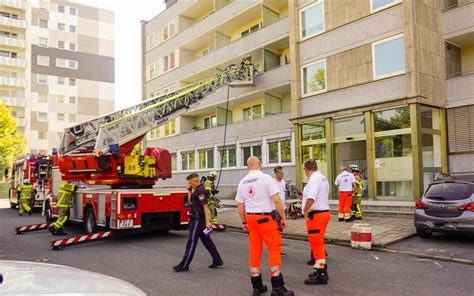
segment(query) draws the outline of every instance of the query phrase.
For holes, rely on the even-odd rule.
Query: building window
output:
[[[40,131],[38,133],[38,139],[46,139],[46,132]]]
[[[164,136],[174,135],[176,133],[175,124],[175,119],[171,120],[164,124]]]
[[[222,148],[219,148],[221,164],[222,169],[223,168],[236,167],[237,163],[236,158],[236,148],[234,147],[229,147],[225,148],[221,147]]]
[[[401,2],[401,0],[371,0],[370,2],[371,8],[371,12],[373,13],[384,9],[392,6]]]
[[[69,8],[70,15],[75,15],[73,16],[77,15],[77,10],[74,8]]]
[[[63,95],[57,95],[57,103],[64,103],[65,101],[65,96]]]
[[[49,57],[47,56],[37,55],[37,64],[41,66],[49,66]]]
[[[195,168],[195,153],[194,151],[190,151],[188,152],[182,152],[181,154],[181,158],[182,170],[185,171],[190,170],[194,170]]]
[[[322,92],[326,90],[326,61],[325,60],[321,61],[318,61],[302,67],[302,74],[303,78],[302,82],[303,86],[303,95],[315,94]]]
[[[214,150],[212,149],[206,149],[204,150],[200,150],[198,151],[199,155],[199,169],[209,169],[214,168]]]
[[[65,47],[65,42],[63,41],[58,41],[58,43],[57,48],[60,49],[64,49]]]
[[[37,115],[37,121],[41,121],[44,122],[48,121],[48,114],[45,112],[38,112]]]
[[[69,85],[72,86],[76,86],[76,79],[72,78],[69,78]]]
[[[47,47],[48,45],[48,40],[49,39],[40,37],[39,40],[38,44],[40,45],[38,46]]]
[[[262,148],[261,144],[243,144],[241,145],[242,155],[242,165],[245,166],[248,158],[252,156],[254,156],[258,157],[261,161],[262,157]]]
[[[58,23],[58,30],[64,31],[65,29],[65,24],[63,23]]]
[[[257,119],[263,117],[263,108],[262,104],[258,104],[260,105],[255,105],[251,107],[245,108],[243,110],[244,121],[247,121]]]
[[[76,51],[76,44],[71,42],[70,44],[69,42],[69,50],[74,51]]]
[[[47,20],[39,19],[39,27],[42,28],[46,28],[47,30],[48,26],[48,22]]]
[[[398,35],[393,37],[373,43],[372,45],[373,73],[374,79],[379,79],[405,73],[405,55],[404,40],[403,35]]]
[[[213,116],[206,117],[202,120],[204,121],[203,123],[204,129],[212,128],[217,126],[217,119],[215,115]]]
[[[78,62],[73,60],[68,60],[68,68],[73,69],[77,69],[78,67]]]
[[[60,85],[64,85],[65,81],[65,78],[63,77],[58,76],[57,79],[57,84]]]
[[[58,12],[63,13],[65,12],[65,7],[61,5],[58,5]]]
[[[177,171],[177,157],[176,153],[171,153],[171,159],[172,167],[172,171]]]
[[[69,32],[76,33],[76,26],[72,25],[70,25],[69,28]]]
[[[154,32],[147,36],[147,46],[148,50],[150,50],[172,37],[176,34],[175,21],[176,20],[173,20],[168,23]]]
[[[76,97],[74,96],[70,96],[69,99],[69,103],[72,104],[76,104]]]
[[[365,117],[362,113],[361,115],[359,115],[334,119],[334,137],[341,137],[343,138],[363,135],[365,136],[366,131],[365,124]]]
[[[64,121],[65,119],[65,114],[63,113],[58,113],[57,116],[57,120],[60,121]]]
[[[410,111],[408,107],[403,107],[401,108],[393,109],[375,112],[374,111],[375,123],[375,132],[387,131],[392,130],[401,129],[405,129],[410,128]]]
[[[73,123],[76,122],[76,115],[74,114],[69,114],[69,122]]]
[[[38,78],[37,82],[40,84],[47,84],[48,82],[48,76],[43,74],[38,74]]]
[[[274,140],[268,141],[268,146],[269,156],[268,163],[272,164],[283,163],[290,163],[291,161],[291,140],[289,139],[286,139],[282,140]]]
[[[305,39],[316,35],[324,31],[324,9],[322,0],[315,3],[304,8],[300,13],[300,19],[301,27],[300,31],[301,35],[301,39]]]

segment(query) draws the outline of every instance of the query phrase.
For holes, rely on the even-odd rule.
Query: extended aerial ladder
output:
[[[124,173],[124,158],[130,154],[136,144],[141,142],[144,136],[153,129],[179,116],[191,108],[195,107],[200,101],[220,87],[227,85],[236,86],[253,86],[254,68],[250,57],[245,57],[239,65],[229,65],[223,73],[217,75],[212,79],[176,91],[162,96],[150,99],[138,104],[74,126],[66,129],[61,141],[58,153],[59,159],[59,165],[63,180],[80,180],[88,184],[112,185],[116,187],[132,184],[146,186],[151,186],[157,178],[166,178],[171,176],[167,174],[160,175],[160,164],[158,159],[156,165],[156,175],[152,177],[136,176]]]

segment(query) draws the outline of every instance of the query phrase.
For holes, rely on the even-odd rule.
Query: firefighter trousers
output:
[[[28,213],[32,210],[30,206],[31,199],[20,199],[19,204],[19,214],[21,215],[26,211]]]
[[[214,196],[213,198],[210,198],[208,204],[210,212],[211,219],[211,223],[214,224],[218,224],[217,215],[217,204]]]
[[[213,260],[213,263],[217,264],[222,262],[222,259],[215,245],[210,236],[203,233],[206,228],[205,217],[200,217],[191,219],[189,226],[189,235],[186,247],[185,253],[182,260],[179,265],[184,268],[188,268],[194,256],[199,238],[203,244],[210,254]]]
[[[281,269],[281,250],[282,238],[278,229],[277,223],[270,213],[264,215],[262,214],[247,214],[246,218],[248,230],[249,254],[249,259],[250,271],[252,276],[257,276],[261,274],[260,268],[263,249],[263,243],[265,243],[267,249],[269,265],[272,276],[279,276]]]
[[[353,199],[353,201],[351,215],[357,218],[362,218],[362,213],[361,202],[362,196],[354,196]]]
[[[312,252],[316,262],[314,266],[318,265],[318,267],[324,267],[326,260],[326,251],[324,243],[324,237],[326,229],[330,219],[330,214],[329,210],[325,211],[314,211],[309,213],[309,217],[306,221],[307,230],[308,234],[308,238]]]
[[[339,203],[338,218],[341,219],[350,219],[351,215],[352,197],[352,191],[350,192],[339,192]]]
[[[64,228],[64,226],[68,219],[69,212],[69,208],[67,207],[58,207],[57,209],[58,213],[58,217],[56,221],[55,221],[53,225],[56,230],[60,230]]]

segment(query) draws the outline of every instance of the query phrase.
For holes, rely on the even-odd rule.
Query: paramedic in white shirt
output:
[[[354,219],[351,218],[351,211],[353,190],[356,188],[356,180],[353,174],[349,172],[347,166],[340,166],[340,174],[336,177],[335,184],[338,188],[339,192],[339,203],[338,218],[341,223],[343,221],[350,222]]]
[[[260,268],[263,246],[263,242],[266,245],[270,270],[272,287],[272,295],[293,296],[293,292],[286,289],[284,285],[283,277],[281,273],[281,247],[282,239],[274,216],[272,213],[274,207],[281,217],[281,225],[283,229],[286,228],[286,220],[280,198],[280,191],[272,177],[266,174],[261,171],[261,161],[256,157],[252,156],[247,160],[248,174],[239,182],[236,198],[240,217],[243,225],[243,229],[248,231],[249,255],[249,261],[251,277],[251,281],[253,288],[253,295],[259,295],[267,291],[267,287],[263,285]]]
[[[327,179],[318,169],[316,161],[309,159],[304,162],[304,172],[308,178],[308,182],[304,188],[302,205],[307,227],[308,238],[315,261],[313,272],[305,282],[308,285],[312,285],[327,284],[328,278],[326,259],[326,254],[324,242],[324,236],[330,217],[328,196],[329,198],[329,183]]]

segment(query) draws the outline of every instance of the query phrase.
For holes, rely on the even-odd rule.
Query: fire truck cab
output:
[[[32,199],[32,206],[42,206],[46,196],[50,194],[51,190],[51,176],[52,160],[49,156],[29,154],[16,159],[13,163],[10,177],[9,192],[9,197],[10,207],[13,209],[17,207],[19,203],[19,195],[18,188],[22,185],[24,180],[27,180],[35,188],[35,194]]]

